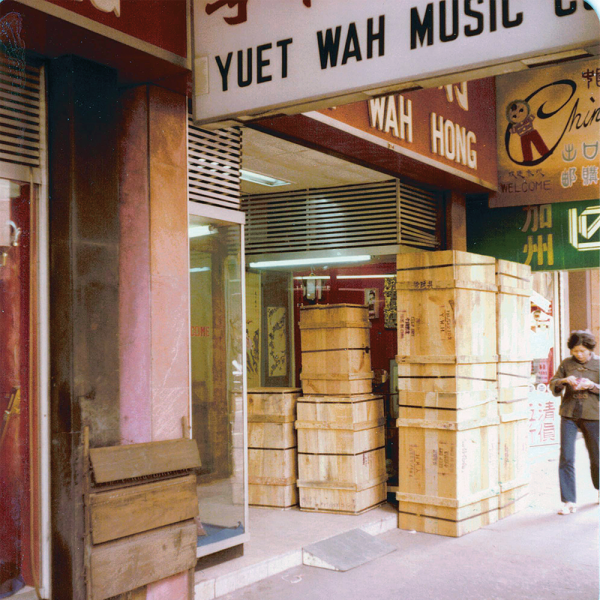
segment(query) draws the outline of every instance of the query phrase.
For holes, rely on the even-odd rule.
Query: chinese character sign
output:
[[[554,397],[549,391],[545,384],[539,384],[537,385],[531,385],[528,400],[529,432],[529,440],[530,446],[536,446],[552,444],[558,444],[560,440],[560,419],[558,411],[559,410],[560,398]]]
[[[597,61],[587,59],[563,64],[544,69],[533,69],[497,78],[497,137],[499,172],[499,192],[491,201],[491,206],[513,206],[599,198],[600,134],[600,68]],[[540,247],[538,239],[534,237],[531,244]]]

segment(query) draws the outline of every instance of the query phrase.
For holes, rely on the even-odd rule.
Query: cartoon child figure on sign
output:
[[[507,105],[506,112],[507,120],[511,123],[510,132],[520,135],[524,164],[533,161],[532,144],[543,158],[549,151],[539,132],[534,128],[533,123],[535,116],[531,114],[530,107],[527,101],[523,100],[514,100]]]

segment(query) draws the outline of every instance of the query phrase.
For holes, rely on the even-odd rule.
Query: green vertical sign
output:
[[[549,271],[599,268],[600,264],[600,200],[584,201],[489,209],[485,203],[467,204],[467,248],[471,252],[530,265],[533,271]]]

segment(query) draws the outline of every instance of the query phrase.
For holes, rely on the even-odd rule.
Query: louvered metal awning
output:
[[[246,212],[246,255],[255,257],[290,253],[336,251],[342,250],[351,251],[364,250],[372,254],[391,254],[399,251],[400,245],[431,250],[440,247],[436,228],[441,202],[440,195],[392,179],[385,182],[244,196],[242,200],[242,207]]]

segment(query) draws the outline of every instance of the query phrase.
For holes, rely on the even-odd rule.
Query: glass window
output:
[[[200,520],[207,535],[198,537],[199,555],[206,554],[201,550],[219,541],[222,548],[240,543],[246,527],[245,468],[245,430],[243,384],[243,292],[242,279],[241,225],[189,214],[191,343],[191,392],[193,437],[197,441],[202,464],[198,475]]]

